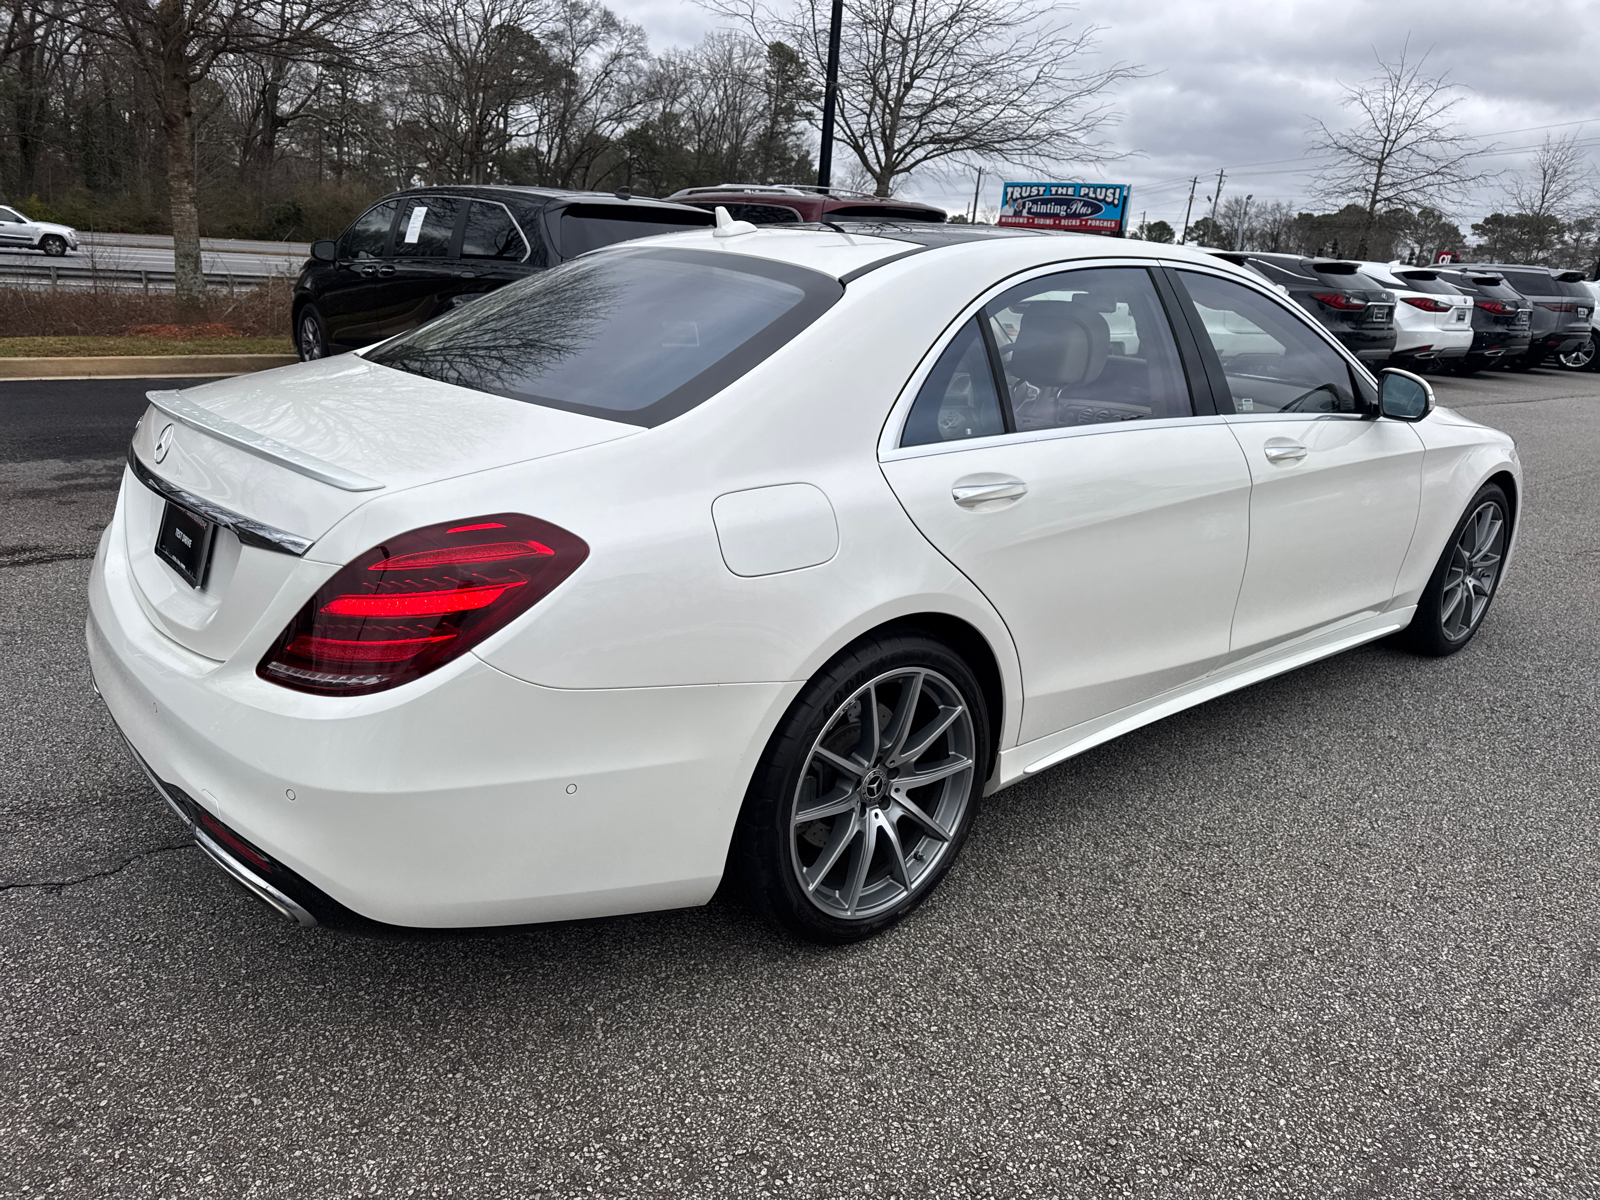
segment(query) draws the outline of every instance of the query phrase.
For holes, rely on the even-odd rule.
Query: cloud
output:
[[[1495,169],[1515,169],[1543,132],[1501,132],[1594,118],[1594,125],[1568,127],[1600,140],[1600,94],[1593,85],[1595,61],[1600,61],[1600,0],[1520,0],[1515,5],[1469,0],[1422,5],[1391,0],[1145,0],[1137,5],[1082,4],[1067,20],[1100,25],[1098,59],[1142,64],[1148,77],[1124,84],[1112,99],[1124,118],[1107,132],[1112,143],[1132,156],[1080,175],[1134,184],[1134,208],[1177,224],[1182,219],[1191,177],[1201,176],[1195,210],[1223,167],[1229,173],[1224,195],[1249,192],[1259,199],[1300,199],[1308,181],[1306,125],[1315,117],[1337,126],[1347,118],[1339,103],[1344,87],[1371,77],[1378,55],[1391,58],[1408,40],[1412,53],[1428,53],[1428,71],[1446,73],[1465,89],[1457,111],[1463,131],[1497,142],[1509,150],[1484,162]],[[644,25],[655,48],[689,44],[723,23],[694,4],[673,0],[611,0],[617,13]],[[972,174],[948,171],[910,180],[904,192],[959,210],[971,202]],[[1464,218],[1477,219],[1499,200],[1496,187],[1482,189]],[[985,204],[997,204],[1004,167],[986,175]]]

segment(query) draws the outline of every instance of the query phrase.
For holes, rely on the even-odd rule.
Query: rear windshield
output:
[[[1559,294],[1560,290],[1550,275],[1539,272],[1505,270],[1499,272],[1513,289],[1526,296],[1545,296]]]
[[[1405,289],[1426,294],[1445,295],[1461,295],[1462,291],[1431,272],[1420,272],[1414,273],[1402,272],[1399,276],[1401,286]]]
[[[1499,275],[1471,275],[1461,274],[1453,271],[1448,274],[1440,271],[1439,278],[1461,289],[1462,295],[1473,296],[1481,296],[1488,300],[1520,300],[1521,296],[1514,290],[1501,283]]]
[[[1579,299],[1594,300],[1594,294],[1584,282],[1576,281],[1565,281],[1557,280],[1556,285],[1560,294]]]
[[[652,427],[689,410],[733,382],[798,334],[843,295],[843,286],[827,275],[783,263],[710,252],[638,248],[579,259],[501,289],[413,331],[385,342],[367,356],[371,362],[497,396]]]
[[[619,205],[572,205],[563,210],[560,222],[560,252],[563,258],[571,258],[591,250],[633,239],[705,227],[714,223],[714,217],[708,213],[701,219],[691,214],[640,208],[631,211]]]

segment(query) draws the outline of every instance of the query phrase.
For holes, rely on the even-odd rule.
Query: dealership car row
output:
[[[503,285],[607,244],[709,225],[716,207],[754,226],[812,224],[845,229],[858,222],[943,223],[946,214],[933,206],[857,193],[786,185],[725,184],[681,191],[663,201],[639,197],[495,185],[415,188],[381,199],[336,239],[317,243],[294,291],[293,326],[299,357],[310,360],[403,333]],[[1575,370],[1599,368],[1600,289],[1579,272],[1510,264],[1440,264],[1376,263],[1290,254],[1208,250],[1262,277],[1313,315],[1367,365],[1470,373],[1496,365],[1524,371],[1545,362]]]

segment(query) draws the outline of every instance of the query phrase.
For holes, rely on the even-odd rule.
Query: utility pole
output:
[[[1178,244],[1185,244],[1187,231],[1194,198],[1198,183],[1198,175],[1191,179],[1191,187],[1182,228],[1179,232]]]
[[[970,218],[969,219],[969,224],[976,224],[976,218],[978,210],[979,198],[983,173],[983,168],[980,166],[977,171],[977,179],[975,186]]]
[[[824,189],[831,187],[831,167],[843,10],[843,0],[833,0],[831,18],[819,155],[818,186]]]
[[[1225,170],[1219,168],[1218,177],[1218,181],[1215,193],[1212,198],[1212,204],[1210,216],[1214,226],[1216,217],[1217,207],[1225,177]]]
[[[1253,194],[1247,194],[1241,218],[1237,249],[1242,251],[1247,248],[1243,245],[1248,227],[1248,213],[1250,204],[1253,199]]]

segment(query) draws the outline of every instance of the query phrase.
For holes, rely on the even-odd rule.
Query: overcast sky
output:
[[[1177,226],[1183,218],[1190,177],[1200,174],[1194,216],[1203,214],[1220,166],[1229,172],[1222,196],[1251,193],[1257,200],[1302,201],[1306,188],[1306,126],[1311,116],[1341,123],[1341,85],[1361,82],[1374,72],[1375,52],[1392,57],[1410,35],[1412,49],[1429,51],[1429,70],[1445,73],[1468,89],[1458,111],[1462,129],[1505,148],[1483,160],[1485,168],[1516,170],[1545,135],[1574,132],[1591,142],[1591,162],[1600,142],[1600,0],[1203,0],[1143,0],[1114,4],[1088,0],[1062,19],[1100,25],[1100,57],[1142,65],[1149,77],[1121,86],[1112,98],[1125,117],[1109,134],[1116,148],[1139,154],[1098,169],[1059,175],[1133,184],[1134,220],[1143,212]],[[721,23],[689,0],[608,0],[617,13],[644,26],[654,49],[690,45]],[[959,210],[971,202],[973,179],[916,177],[901,192]],[[1455,216],[1463,226],[1502,205],[1493,184]],[[983,204],[998,207],[1000,181],[985,178]]]

